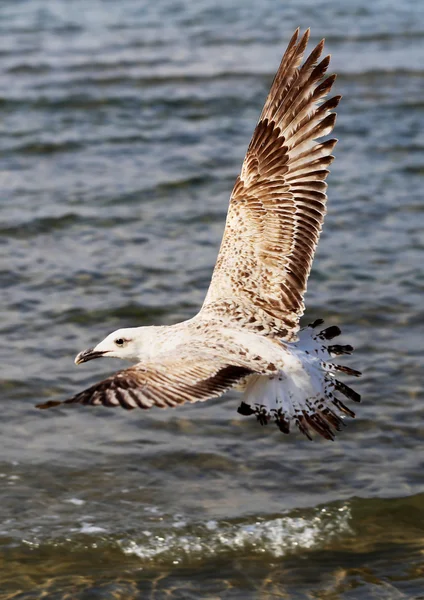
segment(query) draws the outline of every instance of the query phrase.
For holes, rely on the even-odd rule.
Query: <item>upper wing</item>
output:
[[[329,172],[327,168],[334,158],[331,154],[337,140],[333,139],[320,143],[315,140],[332,132],[336,116],[332,111],[338,104],[340,96],[334,97],[324,103],[320,104],[331,88],[336,76],[331,76],[322,81],[329,64],[329,56],[318,62],[323,49],[323,39],[300,67],[309,36],[309,29],[298,41],[298,29],[291,40],[282,60],[248,149],[231,197],[223,239],[211,283],[202,310],[221,312],[224,304],[231,315],[231,307],[243,305],[251,315],[260,314],[257,330],[264,330],[264,316],[267,323],[264,333],[273,331],[289,340],[298,330],[298,321],[304,310],[303,297],[326,210],[326,178]],[[252,316],[249,327],[255,328],[255,320]]]
[[[126,409],[160,407],[173,407],[188,402],[204,401],[221,395],[252,371],[246,367],[233,365],[207,355],[191,351],[190,355],[181,348],[171,354],[159,356],[156,363],[141,363],[117,373],[64,401],[50,401],[37,405],[38,408],[48,408],[62,404],[79,403],[89,405],[121,406]]]

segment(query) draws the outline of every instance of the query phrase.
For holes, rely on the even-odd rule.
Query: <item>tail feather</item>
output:
[[[331,340],[340,335],[341,331],[339,327],[337,326],[331,326],[321,331],[317,336],[318,338],[327,340]]]
[[[360,402],[361,396],[346,384],[336,379],[336,373],[358,377],[362,374],[355,369],[329,362],[330,355],[349,354],[354,350],[351,345],[327,345],[326,341],[332,339],[341,333],[337,326],[331,326],[317,333],[313,330],[324,323],[319,319],[300,331],[298,342],[282,345],[284,368],[274,376],[270,377],[255,375],[248,379],[243,400],[238,412],[244,415],[255,414],[259,422],[263,425],[273,419],[282,433],[288,434],[292,422],[310,440],[314,432],[328,440],[334,440],[336,432],[344,427],[344,416],[355,417],[355,413],[336,396],[338,392],[354,402]]]
[[[329,423],[317,412],[314,412],[309,415],[305,410],[303,413],[306,420],[309,425],[320,435],[326,439],[330,440],[334,440],[335,435],[331,428]]]
[[[333,404],[343,413],[351,417],[351,418],[355,418],[356,414],[352,410],[345,406],[343,402],[337,398],[333,398]]]
[[[340,416],[335,413],[332,409],[327,407],[322,410],[323,416],[328,423],[337,431],[341,431],[345,424]],[[355,414],[350,410],[350,416],[355,417]]]
[[[299,415],[295,420],[295,422],[300,432],[304,434],[311,442],[313,439],[311,435],[311,432],[308,426],[308,421],[305,415]]]
[[[352,368],[346,366],[340,365],[335,365],[335,370],[346,374],[352,376],[359,377],[363,374],[361,372]]]
[[[290,422],[291,421],[286,418],[280,413],[276,413],[275,416],[275,421],[277,425],[281,432],[288,434],[290,433]]]
[[[337,390],[348,398],[355,402],[359,403],[361,402],[361,398],[360,394],[355,391],[347,385],[344,383],[340,381],[335,379],[334,382],[335,387]]]
[[[326,363],[322,363],[329,373],[340,372],[344,373],[345,374],[357,377],[359,377],[363,374],[359,371],[343,365],[333,364],[325,362]]]
[[[327,349],[330,354],[335,355],[351,354],[354,350],[352,346],[350,345],[339,345],[335,344],[337,345],[331,345],[327,346]]]

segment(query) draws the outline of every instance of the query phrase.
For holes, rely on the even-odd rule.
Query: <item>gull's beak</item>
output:
[[[78,365],[82,363],[86,362],[90,360],[104,356],[105,352],[103,351],[96,351],[92,348],[90,348],[79,353],[75,358],[75,364]]]

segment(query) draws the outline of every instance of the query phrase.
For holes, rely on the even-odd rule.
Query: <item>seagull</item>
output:
[[[101,357],[121,358],[136,363],[64,401],[46,401],[36,407],[48,408],[63,404],[99,405],[129,409],[167,408],[216,398],[233,388],[244,393],[237,411],[244,416],[255,415],[260,424],[275,423],[280,431],[287,434],[295,426],[310,440],[313,432],[331,441],[344,424],[344,416],[356,416],[340,399],[340,394],[355,402],[360,402],[360,395],[338,378],[340,374],[359,376],[360,372],[332,361],[332,357],[353,352],[352,346],[329,343],[342,332],[336,325],[321,330],[322,319],[300,330],[299,321],[304,312],[304,296],[313,259],[326,212],[326,179],[337,139],[320,140],[332,132],[336,118],[334,111],[342,97],[335,96],[325,100],[335,80],[335,75],[326,76],[331,56],[322,57],[324,39],[303,59],[309,38],[309,29],[300,37],[298,28],[291,38],[273,82],[232,192],[222,241],[209,289],[200,311],[191,319],[169,326],[147,326],[118,329],[92,348],[80,352],[74,360],[77,365]]]

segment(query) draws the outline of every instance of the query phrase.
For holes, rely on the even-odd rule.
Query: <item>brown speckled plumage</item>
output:
[[[299,39],[297,30],[284,55],[259,120],[231,196],[226,225],[221,247],[203,309],[210,313],[222,311],[222,303],[229,319],[228,308],[232,306],[235,320],[243,313],[243,326],[267,334],[275,334],[290,341],[297,334],[299,319],[304,310],[303,298],[315,251],[326,211],[326,180],[333,157],[331,153],[336,143],[335,138],[318,144],[316,140],[331,133],[335,122],[335,114],[331,112],[338,104],[340,97],[336,96],[325,102],[321,103],[332,87],[335,77],[331,76],[323,80],[329,64],[329,56],[319,62],[324,43],[320,42],[301,67],[303,55],[309,36],[309,30]]]

